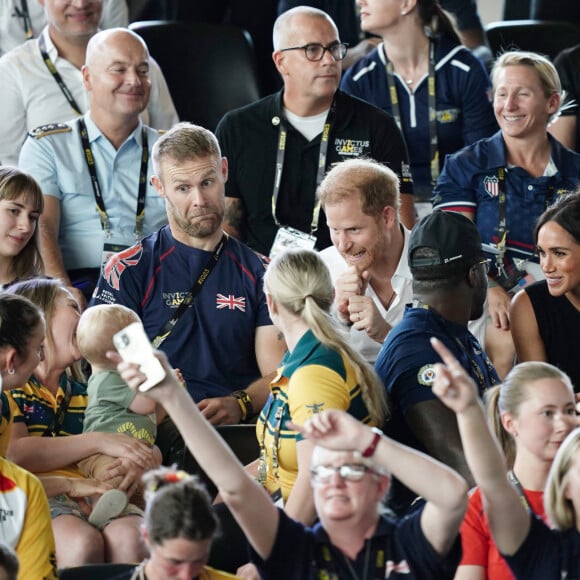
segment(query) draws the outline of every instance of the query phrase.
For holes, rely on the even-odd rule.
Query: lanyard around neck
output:
[[[276,215],[276,210],[281,184],[282,175],[285,161],[285,154],[288,130],[286,119],[282,116],[280,117],[275,117],[272,122],[278,122],[279,126],[279,134],[277,150],[274,184],[272,198],[272,216],[277,227],[281,226]],[[336,111],[336,106],[334,100],[326,118],[321,137],[317,172],[316,187],[320,184],[324,177],[326,167],[329,137],[335,119]],[[315,194],[315,201],[311,226],[311,234],[317,230],[321,205]],[[301,168],[295,168],[298,172]]]
[[[105,206],[101,188],[97,177],[95,161],[89,141],[87,128],[84,120],[81,116],[78,120],[80,131],[81,141],[86,162],[90,176],[96,205],[103,231],[109,236],[111,232],[110,221]],[[149,155],[147,134],[144,126],[142,129],[142,151],[138,190],[136,213],[136,223],[134,231],[136,239],[141,239],[143,232],[145,202],[147,179],[147,170]]]
[[[496,245],[497,251],[496,264],[500,272],[504,261],[504,257],[506,252],[507,238],[509,231],[507,227],[507,196],[505,180],[505,176],[507,169],[500,167],[498,169],[497,190],[498,204],[498,224],[497,231],[498,241]],[[545,200],[545,209],[548,209],[554,197],[554,186],[552,182],[548,187],[548,193]]]
[[[428,94],[429,139],[430,141],[430,160],[431,182],[432,187],[434,187],[439,176],[439,160],[438,143],[436,119],[436,94],[435,71],[434,42],[430,39],[429,50]],[[387,83],[390,97],[393,116],[400,130],[404,133],[397,91],[394,79],[395,72],[391,61],[389,61],[383,46],[383,52],[386,62],[385,66],[386,70]]]
[[[33,29],[28,7],[27,0],[21,0],[21,5],[20,9],[15,5],[15,11],[16,15],[22,19],[25,37],[26,41],[34,38],[34,34]]]
[[[385,578],[386,568],[388,564],[385,560],[385,550],[371,545],[378,543],[372,538],[365,539],[365,548],[363,564],[362,577],[357,573],[348,557],[337,548],[331,544],[319,543],[316,555],[316,569],[319,574],[316,578],[342,578],[339,574],[340,570],[338,562],[343,560],[349,572],[349,580],[375,580]],[[326,576],[320,575],[320,572],[326,573]]]
[[[282,428],[282,423],[286,404],[279,400],[276,395],[273,395],[267,408],[264,412],[264,422],[261,435],[258,442],[260,450],[258,468],[258,482],[263,485],[267,480],[268,467],[267,456],[267,452],[265,442],[266,432],[268,428],[269,417],[274,404],[279,401],[279,405],[276,409],[274,417],[273,436],[270,448],[272,460],[271,463],[273,471],[273,477],[276,481],[279,477],[279,459],[278,455],[280,435]]]
[[[179,304],[174,314],[166,323],[161,331],[152,342],[155,348],[159,348],[161,344],[165,341],[179,320],[200,292],[202,287],[215,267],[222,253],[222,251],[229,237],[225,232],[218,245],[214,251],[197,279],[188,293]]]
[[[41,56],[47,68],[64,95],[67,101],[76,114],[80,116],[83,114],[79,106],[75,100],[70,90],[66,85],[59,72],[58,72],[47,51],[45,37],[44,39],[44,34],[40,34],[38,41]]]

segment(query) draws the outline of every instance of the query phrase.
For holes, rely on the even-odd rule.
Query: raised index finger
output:
[[[444,344],[438,339],[434,337],[431,337],[430,341],[433,348],[440,356],[445,365],[449,367],[458,365],[461,366],[459,362]]]

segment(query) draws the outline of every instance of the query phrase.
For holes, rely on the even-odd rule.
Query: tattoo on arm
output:
[[[246,237],[246,230],[245,215],[242,200],[238,198],[226,198],[226,205],[224,225],[227,232],[244,241]]]

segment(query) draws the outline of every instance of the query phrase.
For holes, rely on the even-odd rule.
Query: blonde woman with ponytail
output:
[[[384,388],[372,369],[348,343],[330,313],[333,297],[333,288],[329,271],[317,253],[307,250],[293,250],[277,255],[269,266],[264,279],[264,285],[269,311],[273,322],[284,336],[288,348],[275,379],[271,384],[271,394],[257,422],[257,435],[261,450],[257,476],[271,494],[282,497],[287,514],[308,525],[314,523],[315,511],[310,484],[310,462],[313,445],[297,433],[286,428],[286,420],[301,424],[314,414],[326,409],[338,409],[346,411],[365,424],[381,426],[387,415]]]
[[[566,417],[575,415],[574,396],[572,385],[567,375],[557,368],[545,362],[525,362],[518,365],[507,375],[503,384],[495,386],[486,392],[487,414],[488,424],[499,442],[505,456],[508,469],[508,477],[517,492],[523,505],[547,522],[548,518],[543,503],[544,489],[553,460],[559,447],[571,429]],[[483,508],[481,491],[476,487],[469,500],[468,509],[461,529],[463,557],[454,580],[510,580],[514,578],[507,564],[494,544]]]

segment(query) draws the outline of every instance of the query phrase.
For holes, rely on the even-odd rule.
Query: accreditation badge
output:
[[[105,243],[103,247],[103,250],[101,258],[101,267],[104,267],[112,256],[117,253],[120,252],[129,247],[129,246],[125,244]]]
[[[288,249],[314,249],[316,241],[316,237],[291,227],[280,227],[277,233],[268,257],[272,258],[277,254]]]

